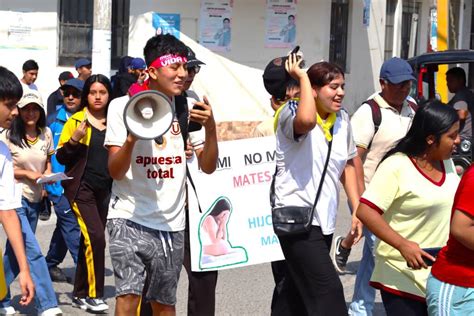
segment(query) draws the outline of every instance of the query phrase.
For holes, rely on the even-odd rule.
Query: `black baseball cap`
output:
[[[192,67],[196,66],[205,65],[205,63],[196,58],[196,56],[193,50],[188,46],[187,47],[187,64],[186,62],[187,67]]]
[[[290,82],[294,80],[285,69],[285,63],[289,56],[274,58],[266,67],[263,74],[263,80],[266,91],[271,95],[277,99],[281,100],[285,98],[287,88]],[[298,52],[300,47],[296,46],[290,53],[289,55],[294,54]]]

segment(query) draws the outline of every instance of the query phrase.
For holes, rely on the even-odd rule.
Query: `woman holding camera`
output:
[[[111,99],[111,87],[109,79],[105,75],[97,74],[88,78],[85,82],[82,93],[81,102],[82,110],[77,111],[65,124],[59,142],[57,152],[57,159],[60,163],[65,165],[67,175],[74,179],[62,182],[65,193],[76,216],[81,230],[81,238],[73,295],[73,306],[92,312],[104,312],[109,308],[103,299],[104,292],[105,228],[112,180],[107,169],[108,153],[103,145],[105,136],[107,109]]]
[[[431,101],[419,109],[407,134],[384,158],[360,201],[357,216],[378,239],[375,245],[375,265],[370,284],[381,291],[382,300],[388,316],[395,315],[427,315],[426,294],[426,282],[430,271],[429,266],[435,260],[433,248],[442,247],[448,239],[450,211],[455,192],[459,182],[451,156],[459,140],[459,118],[455,110],[437,101]]]

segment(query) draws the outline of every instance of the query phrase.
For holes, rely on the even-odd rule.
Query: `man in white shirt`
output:
[[[144,301],[150,301],[154,314],[164,313],[175,314],[176,288],[183,260],[184,249],[186,160],[184,143],[181,128],[177,118],[173,120],[171,128],[158,140],[141,140],[126,131],[123,115],[129,96],[125,96],[112,101],[108,112],[105,145],[109,150],[109,173],[114,180],[112,190],[107,226],[110,237],[110,250],[115,279],[117,301],[116,306],[116,315],[129,315],[136,314],[146,279],[148,287],[144,295]],[[161,92],[168,97],[173,108],[177,108],[176,101],[182,92],[187,74],[187,49],[183,43],[171,35],[156,35],[149,39],[144,49],[145,60],[148,67],[149,80],[143,83],[141,89]],[[201,170],[209,174],[215,170],[218,154],[216,128],[211,106],[205,96],[203,102],[196,102],[203,109],[189,109],[190,119],[201,124],[204,128],[201,134],[189,133],[190,141],[194,148]]]
[[[15,184],[12,157],[6,145],[0,141],[0,193],[0,222],[3,226],[15,254],[16,260],[20,270],[19,277],[20,286],[22,294],[20,301],[20,305],[28,305],[34,297],[34,287],[26,257],[24,244],[20,224],[15,208],[21,207],[21,189]],[[18,115],[18,110],[16,105],[23,93],[21,84],[14,74],[7,69],[0,66],[0,127],[3,129],[9,129],[14,117]],[[0,299],[3,299],[7,293],[5,278],[3,271],[3,262],[0,257]],[[16,310],[11,306],[0,308],[0,314],[13,314]]]

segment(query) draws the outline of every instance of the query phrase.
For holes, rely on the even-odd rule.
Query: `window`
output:
[[[387,0],[386,5],[386,14],[385,37],[385,43],[384,56],[384,60],[387,60],[391,58],[393,54],[394,33],[395,15],[396,8],[397,4],[397,0]]]
[[[470,90],[474,90],[474,63],[470,63],[469,66],[469,72],[467,85],[472,89]],[[470,49],[474,49],[474,6],[472,7],[471,20],[470,39]]]
[[[93,0],[59,0],[59,65],[68,66],[74,65],[75,60],[82,57],[91,58],[92,48],[93,11]]]
[[[405,1],[403,4],[402,16],[401,45],[401,58],[407,59],[416,55],[417,48],[417,44],[419,23],[419,16],[421,4],[420,2]]]
[[[75,60],[84,57],[91,59],[92,55],[93,13],[94,7],[93,0],[59,0],[59,65],[66,66],[74,65]],[[111,59],[111,68],[118,68],[120,58],[128,53],[129,18],[130,6],[130,0],[112,0],[112,18]]]
[[[129,21],[130,5],[130,0],[112,0],[112,24],[111,57],[111,69],[118,69],[120,62],[120,58],[128,54]]]
[[[345,72],[346,70],[347,44],[348,32],[349,6],[349,0],[332,0],[331,9],[330,41],[329,46],[329,61],[339,65]]]

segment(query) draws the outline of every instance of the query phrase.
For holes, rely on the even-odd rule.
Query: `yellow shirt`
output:
[[[406,155],[398,153],[381,162],[367,189],[363,195],[361,201],[374,207],[378,208],[386,222],[397,232],[406,239],[418,243],[421,248],[445,246],[448,238],[451,209],[454,197],[459,181],[452,159],[443,161],[444,173],[443,178],[437,183],[426,177]],[[424,299],[426,291],[426,281],[431,269],[414,270],[407,267],[407,263],[399,251],[381,240],[377,240],[375,247],[375,268],[371,279],[372,285],[378,288],[389,288],[393,293],[406,294]]]

